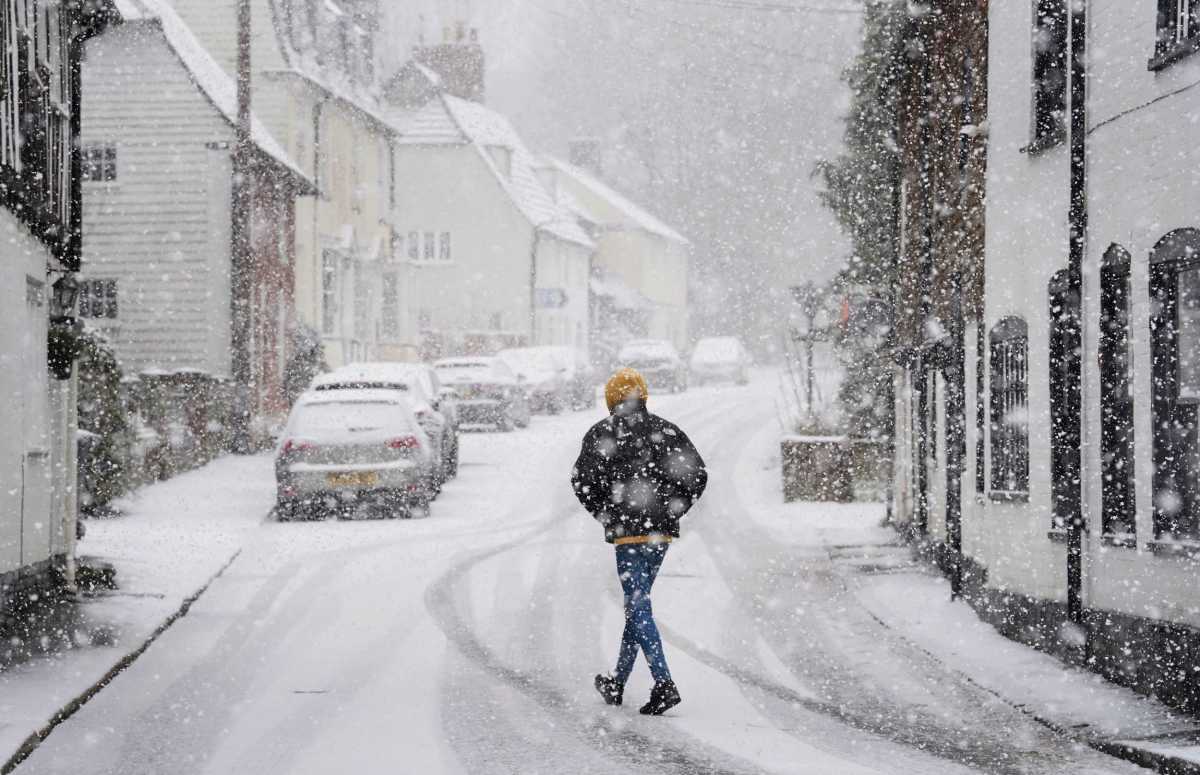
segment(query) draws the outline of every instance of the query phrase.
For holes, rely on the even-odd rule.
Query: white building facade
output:
[[[588,277],[593,244],[572,213],[552,197],[535,173],[535,160],[506,119],[481,104],[440,93],[418,109],[396,111],[395,174],[405,184],[397,187],[395,215],[395,280],[385,279],[385,288],[402,287],[402,302],[385,306],[398,312],[397,323],[384,322],[384,329],[395,334],[397,345],[424,358],[461,352],[490,352],[501,347],[533,344],[568,345],[586,349],[588,338]]]
[[[84,40],[102,29],[113,9],[107,2],[80,6],[33,0],[0,0],[0,119],[0,287],[0,395],[0,420],[6,429],[0,448],[0,632],[8,634],[12,615],[35,600],[52,600],[55,589],[74,585],[74,549],[77,521],[76,472],[76,386],[72,362],[72,310],[56,305],[55,284],[68,283],[79,267],[80,239],[79,173],[73,118],[78,117],[80,95],[70,73],[78,65]]]
[[[1071,183],[1067,0],[1038,0],[1031,3],[989,3],[986,232],[982,327],[967,326],[965,432],[966,469],[962,477],[962,560],[979,609],[1011,636],[1086,659],[1092,669],[1184,708],[1196,710],[1195,675],[1200,668],[1200,281],[1200,151],[1193,142],[1200,95],[1192,86],[1200,79],[1200,4],[1183,2],[1181,14],[1163,14],[1154,0],[1089,0],[1087,4],[1086,238],[1080,300],[1073,297],[1067,279]],[[947,381],[932,374],[923,489],[917,440],[923,421],[909,385],[898,383],[897,451],[914,459],[899,466],[892,506],[900,522],[926,522],[925,535],[935,546],[947,546]],[[1069,601],[1068,529],[1075,497],[1084,521],[1078,594],[1082,605],[1082,640],[1063,636]],[[1069,387],[1071,364],[1077,360],[1081,375],[1082,409],[1075,441]],[[1081,321],[1082,350],[1075,350],[1070,333],[1073,320]]]

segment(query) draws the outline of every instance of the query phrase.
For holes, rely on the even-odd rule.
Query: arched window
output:
[[[1153,497],[1155,537],[1167,540],[1200,538],[1200,441],[1198,437],[1197,407],[1200,402],[1200,230],[1182,229],[1167,234],[1155,247],[1151,255],[1150,280],[1151,314],[1150,318],[1153,432]]]
[[[1135,543],[1134,453],[1133,397],[1131,373],[1132,367],[1130,345],[1130,254],[1115,243],[1105,252],[1101,269],[1099,342],[1102,497],[1101,516],[1103,534],[1129,544]]]
[[[1050,462],[1052,505],[1051,530],[1063,530],[1074,517],[1080,514],[1081,485],[1080,478],[1081,467],[1080,440],[1081,431],[1079,405],[1081,368],[1079,300],[1077,291],[1071,287],[1067,271],[1063,270],[1053,276],[1048,287],[1049,335],[1048,347],[1049,359]]]
[[[993,327],[990,338],[991,416],[991,489],[993,496],[1027,495],[1029,475],[1028,414],[1028,331],[1026,323],[1020,318],[1010,317],[1002,320]]]

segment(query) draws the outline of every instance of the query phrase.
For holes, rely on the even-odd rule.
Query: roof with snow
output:
[[[497,180],[519,209],[535,228],[564,240],[593,249],[594,244],[569,208],[558,202],[543,186],[535,170],[537,159],[527,148],[507,118],[481,104],[440,93],[418,110],[393,114],[399,126],[398,145],[473,145]],[[489,150],[490,146],[506,148],[510,155],[507,175]]]
[[[642,208],[601,181],[591,173],[581,168],[556,158],[548,158],[548,163],[599,197],[605,200],[639,228],[669,240],[684,244],[689,244],[687,239],[669,226]],[[602,223],[601,219],[590,217],[595,222]]]
[[[161,29],[168,44],[180,60],[195,84],[232,126],[237,125],[237,87],[235,82],[221,67],[185,24],[168,2],[161,0],[115,0],[115,5],[124,22],[146,22],[155,24]],[[312,180],[294,163],[281,145],[255,116],[252,120],[251,140],[259,150],[298,179],[308,194],[317,190]]]

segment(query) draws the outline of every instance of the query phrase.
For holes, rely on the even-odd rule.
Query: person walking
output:
[[[682,702],[671,676],[651,607],[650,591],[672,540],[680,536],[680,521],[706,489],[707,474],[703,460],[688,437],[675,425],[647,410],[649,392],[643,376],[633,369],[622,368],[606,384],[605,395],[610,414],[585,433],[580,454],[572,471],[572,487],[583,506],[604,528],[606,542],[615,545],[617,571],[624,594],[625,623],[615,672],[595,676],[594,685],[608,705],[622,705],[624,689],[640,647],[655,682],[648,702],[639,709],[643,715],[659,715]]]

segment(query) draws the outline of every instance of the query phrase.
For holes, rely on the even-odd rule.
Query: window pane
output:
[[[442,232],[440,236],[440,247],[439,258],[442,260],[447,261],[451,259],[451,253],[450,232]]]
[[[1200,267],[1195,267],[1178,273],[1178,306],[1177,310],[1178,352],[1178,397],[1182,400],[1200,400]]]
[[[410,231],[408,235],[408,257],[412,260],[416,260],[420,258],[419,251],[420,246],[419,241],[419,234],[415,231]]]
[[[424,232],[423,257],[426,260],[433,260],[435,257],[435,236],[433,232]]]
[[[104,282],[105,288],[105,303],[104,316],[111,319],[118,318],[117,280],[109,280]]]

